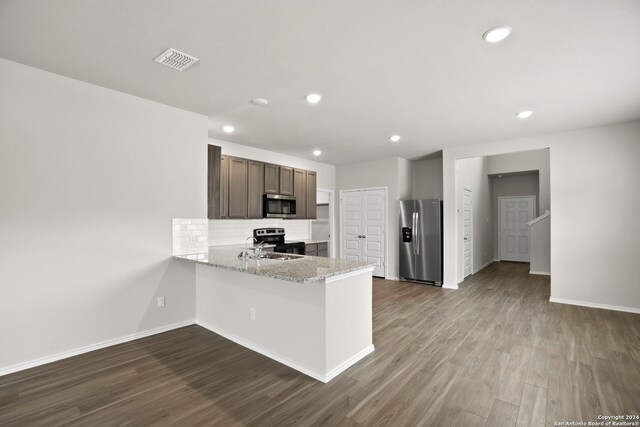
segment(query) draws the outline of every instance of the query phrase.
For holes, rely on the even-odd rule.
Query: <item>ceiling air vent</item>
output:
[[[169,49],[156,58],[154,61],[179,71],[183,71],[188,68],[200,60],[183,52],[170,48]]]

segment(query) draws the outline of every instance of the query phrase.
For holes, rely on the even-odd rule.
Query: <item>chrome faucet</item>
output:
[[[248,249],[249,249],[247,245],[247,244],[250,239],[254,239],[253,240],[256,244],[258,241],[255,237],[251,236],[250,236],[245,239],[245,248]]]
[[[250,236],[245,239],[245,251],[240,252],[239,258],[259,258],[262,254],[263,247],[265,242],[259,242],[254,236]],[[248,247],[248,240],[253,239],[254,246],[251,248]],[[250,249],[253,253],[251,256],[249,253]]]

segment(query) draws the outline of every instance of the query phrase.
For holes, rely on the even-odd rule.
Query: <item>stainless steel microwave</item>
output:
[[[263,218],[296,218],[296,198],[292,196],[268,194],[264,194],[263,199]]]

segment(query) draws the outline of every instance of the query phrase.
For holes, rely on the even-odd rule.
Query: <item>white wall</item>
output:
[[[171,218],[206,217],[207,121],[206,117],[0,59],[0,292],[0,371],[15,369],[26,362],[192,319],[195,315],[195,269],[191,265],[171,260]],[[166,307],[158,310],[155,298],[160,295],[166,296]]]
[[[394,279],[398,277],[398,201],[410,198],[410,183],[411,165],[407,160],[394,157],[354,164],[339,165],[336,170],[336,180],[338,193],[343,190],[387,187],[387,224],[386,237],[387,265],[386,274],[387,278]],[[336,203],[336,231],[339,237],[340,231],[339,199]],[[338,249],[340,240],[338,237]]]
[[[640,244],[637,238],[640,233],[640,223],[636,220],[640,199],[633,197],[640,181],[640,121],[547,135],[453,148],[443,151],[443,175],[445,208],[445,281],[448,285],[456,275],[457,262],[456,191],[455,159],[545,148],[550,148],[551,265],[552,271],[551,298],[589,304],[602,304],[640,311],[640,288],[637,284],[640,276]]]
[[[473,225],[473,272],[477,272],[493,260],[493,239],[491,195],[490,179],[488,175],[488,160],[484,157],[477,157],[473,158],[457,160],[457,203],[457,227],[462,230],[463,216],[462,207],[463,187],[472,189],[473,207],[472,221]],[[458,250],[457,283],[464,279],[463,256],[463,246],[461,241]]]
[[[550,216],[544,216],[530,226],[530,272],[536,274],[550,274]]]
[[[398,164],[398,196],[399,200],[408,200],[412,198],[412,163],[405,159],[401,158],[397,158]],[[398,206],[397,202],[395,206]]]
[[[499,259],[499,246],[498,242],[499,236],[499,216],[500,214],[498,202],[498,197],[515,196],[525,196],[532,195],[536,196],[536,204],[534,212],[534,216],[538,217],[540,204],[539,177],[539,172],[522,175],[504,175],[500,177],[495,176],[490,178],[491,188],[492,227],[493,229],[493,247],[492,251],[494,259]]]
[[[488,157],[488,174],[502,174],[526,171],[538,171],[539,175],[539,212],[544,212],[550,209],[550,178],[549,169],[550,165],[548,148],[547,149],[535,150],[512,153]]]
[[[411,162],[412,180],[412,194],[411,199],[442,199],[443,192],[442,187],[442,158],[438,159],[431,159],[415,161]]]
[[[302,284],[266,277],[254,276],[255,280],[246,280],[246,273],[197,265],[197,316],[198,324],[242,345],[324,382],[328,381],[369,352],[373,350],[372,337],[372,300],[371,271],[366,271],[336,279]],[[255,320],[251,320],[251,311]]]

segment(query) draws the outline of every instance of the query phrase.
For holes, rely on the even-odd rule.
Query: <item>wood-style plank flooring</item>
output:
[[[55,425],[249,425],[282,426],[298,425],[499,426],[552,426],[554,421],[596,421],[598,415],[637,414],[640,409],[640,315],[549,303],[549,280],[545,276],[528,276],[528,264],[495,263],[464,282],[459,291],[374,279],[374,352],[328,384],[322,384],[287,367],[233,343],[198,326],[191,326],[16,373],[0,378],[0,426]]]

